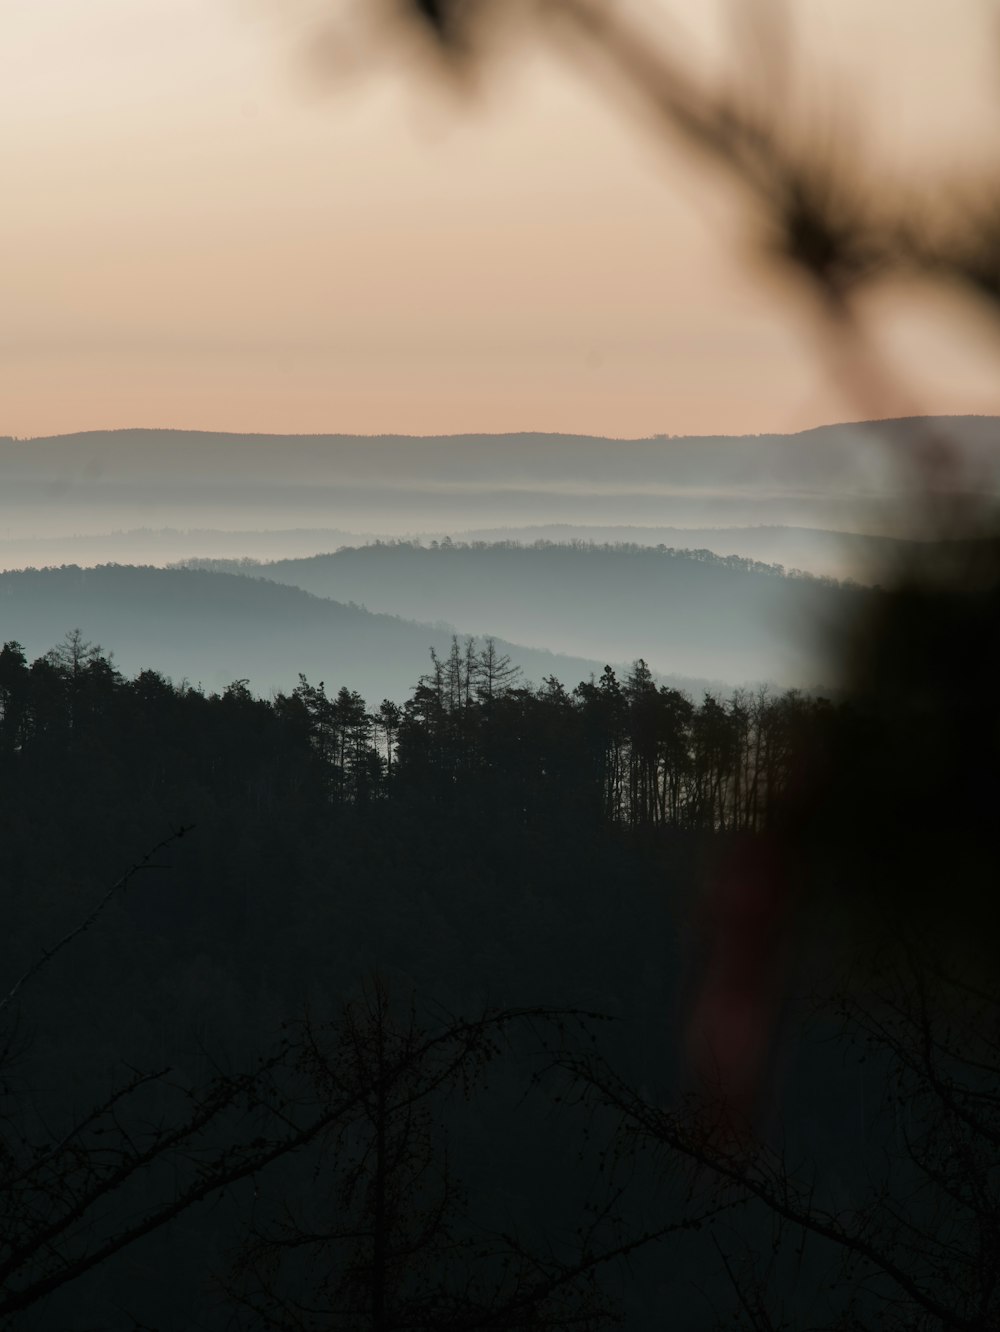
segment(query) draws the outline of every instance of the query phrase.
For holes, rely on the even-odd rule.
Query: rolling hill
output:
[[[808,687],[830,682],[822,636],[855,612],[867,593],[860,588],[812,578],[785,576],[772,567],[709,553],[634,546],[471,544],[444,543],[423,546],[412,543],[383,543],[343,549],[327,555],[263,564],[209,561],[209,567],[265,577],[321,595],[420,620],[451,619],[477,634],[493,628],[507,639],[591,659],[616,660],[644,657],[656,671],[742,682],[759,680]]]
[[[129,675],[149,666],[172,678],[219,691],[237,678],[247,678],[257,694],[294,688],[299,671],[335,690],[343,686],[359,691],[373,706],[385,696],[402,701],[430,665],[429,648],[446,654],[453,634],[449,626],[420,624],[318,597],[291,585],[219,572],[108,565],[89,569],[71,566],[0,573],[0,641],[19,640],[30,658],[43,654],[78,626],[86,638],[113,652],[115,664]],[[552,673],[569,686],[602,670],[604,662],[523,647],[498,639],[496,644],[536,683]],[[700,693],[708,681],[676,678],[670,683]]]

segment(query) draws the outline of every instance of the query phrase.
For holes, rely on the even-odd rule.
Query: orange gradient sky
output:
[[[831,386],[797,304],[753,263],[735,195],[676,148],[637,127],[606,92],[541,42],[508,59],[472,106],[434,94],[386,50],[350,79],[320,82],[302,54],[317,5],[246,0],[5,0],[0,13],[0,434],[33,435],[137,425],[247,431],[364,433],[553,430],[615,435],[790,430],[862,414]],[[824,92],[851,110],[844,129],[891,170],[907,167],[929,182],[995,159],[1000,125],[1000,34],[975,0],[790,0],[803,78],[797,106]],[[871,302],[872,324],[888,358],[917,389],[916,406],[930,412],[1000,412],[1000,352],[994,332],[955,298],[889,291]],[[723,9],[675,2],[696,59],[719,61]]]

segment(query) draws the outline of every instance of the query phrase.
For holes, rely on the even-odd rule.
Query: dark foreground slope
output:
[[[997,1231],[996,1002],[967,982],[941,1015],[948,1023],[928,1026],[928,970],[902,990],[910,1004],[799,1014],[821,996],[822,980],[781,957],[793,936],[768,928],[781,898],[715,892],[690,915],[705,868],[736,849],[745,856],[767,810],[748,801],[757,774],[785,789],[803,775],[787,740],[796,718],[817,737],[858,737],[857,709],[799,698],[707,701],[697,710],[638,673],[569,695],[553,688],[466,696],[428,688],[392,724],[320,705],[314,691],[256,701],[239,687],[220,696],[172,688],[152,671],[129,682],[93,653],[58,653],[30,666],[15,649],[0,651],[0,1089],[5,1133],[0,1155],[0,1326],[5,1332],[84,1332],[87,1328],[264,1332],[265,1328],[602,1329],[740,1326],[749,1298],[774,1296],[785,1327],[984,1329],[997,1327],[994,1264],[983,1262]],[[802,1000],[772,1012],[774,1086],[760,1105],[762,1143],[720,1132],[715,1103],[707,1121],[678,1092],[700,969],[737,1030],[751,1034],[785,967]],[[939,846],[955,841],[940,782],[928,789],[926,694],[903,693],[909,727],[905,783],[863,752],[847,774],[865,815],[861,842],[847,808],[836,802],[818,851],[822,873],[858,893],[858,865],[879,872],[913,859],[858,853],[891,845],[919,790],[934,789]],[[528,1010],[510,1039],[491,1039],[475,1072],[459,1048],[460,1074],[449,1071],[412,1025],[449,1026],[485,1001]],[[594,1274],[580,1289],[583,1312],[605,1303],[610,1316],[570,1318],[560,1300],[525,1303],[504,1276],[512,1268],[545,1296],[555,1277]],[[947,714],[963,731],[963,752],[982,748],[983,686]],[[154,856],[155,872],[109,889],[124,867],[179,823],[188,829]],[[427,1313],[391,1321],[356,1315],[407,1298]],[[553,1022],[540,1008],[586,1007],[616,1019]],[[343,1005],[368,977],[368,1014],[346,1027]],[[391,1026],[373,1020],[371,997],[381,989],[395,1006]],[[469,1292],[500,1290],[474,1318],[465,1316]],[[955,1045],[955,1022],[978,1021],[978,1039]],[[823,955],[829,957],[830,914],[821,912]],[[627,1264],[594,1256],[627,1247]]]
[[[0,879],[5,888],[0,960],[4,997],[17,977],[94,908],[125,868],[174,826],[191,826],[185,837],[155,857],[158,868],[115,895],[102,915],[17,995],[21,1011],[0,1013],[0,1079],[6,1128],[0,1167],[0,1263],[12,1235],[36,1232],[7,1145],[33,1181],[33,1151],[17,1139],[61,1144],[71,1124],[137,1074],[168,1068],[150,1103],[122,1100],[116,1124],[71,1140],[83,1164],[102,1169],[130,1132],[145,1151],[158,1125],[184,1122],[192,1107],[169,1088],[210,1085],[214,1074],[251,1069],[282,1040],[281,1021],[334,1017],[377,967],[404,1016],[415,990],[423,1021],[440,1026],[447,1011],[475,1015],[482,1003],[584,1005],[629,1016],[616,1047],[623,1058],[641,1061],[646,1040],[658,1054],[671,981],[667,954],[671,905],[663,883],[682,877],[691,855],[632,846],[587,803],[585,818],[558,787],[544,807],[527,794],[515,731],[498,748],[515,780],[429,783],[417,772],[402,803],[344,800],[299,708],[252,700],[238,689],[216,698],[169,689],[155,675],[125,683],[97,662],[32,670],[8,651],[0,660]],[[343,1146],[334,1135],[183,1211],[176,1226],[151,1234],[0,1325],[7,1332],[82,1332],[85,1328],[220,1332],[276,1325],[246,1318],[224,1286],[251,1228],[313,1199],[343,1225],[353,1213],[336,1185],[362,1126],[344,1120],[356,1135]],[[526,1097],[534,1064],[511,1056],[493,1062],[488,1098],[440,1097],[434,1113],[452,1123],[448,1164],[468,1186],[476,1227],[572,1235],[584,1202],[599,1181],[598,1164],[578,1165],[583,1113],[555,1118],[549,1095]],[[58,1272],[175,1197],[190,1175],[261,1131],[247,1111],[200,1136],[200,1154],[139,1172],[129,1189],[98,1198],[80,1223],[0,1289],[0,1299],[46,1269]],[[57,1214],[84,1171],[73,1161],[45,1181],[58,1192],[38,1203],[38,1216]],[[592,787],[589,768],[577,761],[573,779]],[[423,1322],[416,1326],[461,1330],[465,1324]],[[324,1327],[370,1326],[329,1320]],[[336,1273],[339,1251],[324,1260]]]
[[[855,612],[866,591],[811,578],[784,576],[780,570],[739,558],[720,558],[706,551],[680,551],[636,546],[435,544],[430,547],[401,543],[348,548],[309,559],[284,560],[260,566],[219,562],[211,567],[254,573],[327,597],[361,602],[374,609],[423,620],[452,619],[473,632],[494,631],[514,640],[590,658],[614,660],[645,658],[655,670],[741,682],[761,679],[803,688],[829,682],[823,635]]]
[[[224,573],[108,565],[86,570],[75,566],[0,574],[0,640],[20,641],[30,657],[44,652],[77,626],[87,639],[114,647],[116,665],[128,673],[153,665],[171,677],[219,690],[238,678],[248,678],[255,693],[294,687],[300,671],[335,688],[355,689],[374,705],[384,696],[401,700],[430,665],[429,648],[446,655],[453,637],[449,626],[418,624],[310,595],[300,589]],[[564,656],[498,641],[497,647],[523,669],[527,678],[538,682],[552,673],[570,684],[601,671],[605,662]],[[682,680],[675,683],[698,688],[704,681]]]

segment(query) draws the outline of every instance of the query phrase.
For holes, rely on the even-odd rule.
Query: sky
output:
[[[134,426],[267,432],[438,433],[543,430],[622,436],[788,431],[865,414],[830,378],[800,303],[756,261],[738,195],[681,149],[632,119],[621,102],[553,45],[538,41],[511,48],[472,100],[448,94],[391,42],[366,47],[334,0],[3,0],[0,24],[0,434],[27,436]],[[789,0],[798,77],[789,94],[789,116],[836,103],[846,143],[930,190],[982,175],[1000,145],[1000,28],[976,0]],[[1000,412],[997,334],[955,297],[903,289],[880,292],[868,309],[876,344],[913,391],[912,406],[926,412]],[[729,22],[734,7],[661,1],[662,33],[707,69],[753,67],[754,50]]]

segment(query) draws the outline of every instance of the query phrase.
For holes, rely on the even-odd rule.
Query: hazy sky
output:
[[[510,56],[473,107],[427,91],[395,50],[364,59],[362,72],[321,80],[304,54],[316,12],[341,13],[331,0],[2,0],[0,29],[0,433],[27,435],[135,425],[266,431],[435,432],[541,429],[613,434],[785,430],[861,414],[831,389],[794,304],[749,264],[734,196],[672,147],[637,129],[617,103],[549,48]],[[989,30],[977,0],[791,0],[807,91],[788,112],[825,94],[851,108],[843,130],[894,169],[906,161],[925,179],[996,157],[1000,127],[1000,28]],[[918,387],[922,410],[1000,412],[1000,349],[956,303],[890,292],[872,313],[889,355]],[[719,59],[717,10],[707,0],[672,6],[698,58]],[[969,123],[977,125],[976,149],[954,150]]]

